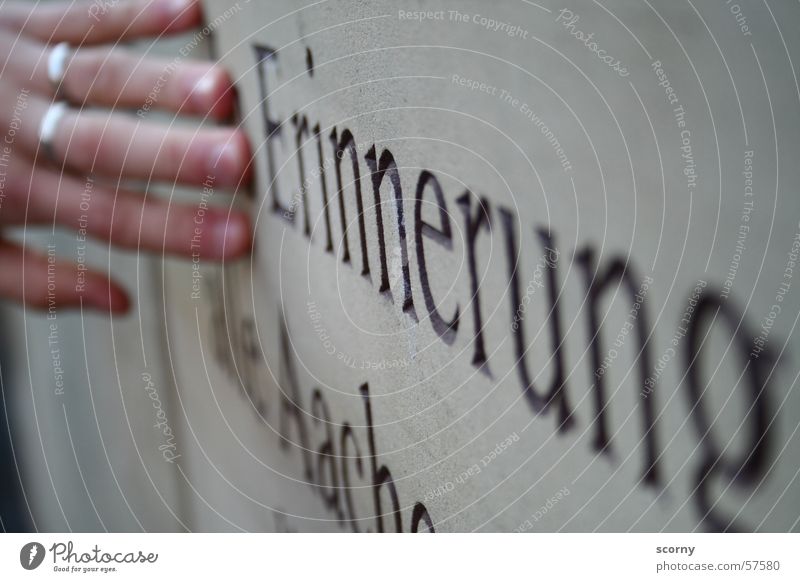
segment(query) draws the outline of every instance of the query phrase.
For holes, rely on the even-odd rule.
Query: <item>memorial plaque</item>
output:
[[[797,264],[800,236],[798,150],[800,93],[793,63],[800,61],[794,30],[800,13],[795,3],[677,3],[665,1],[583,3],[326,1],[303,6],[283,0],[226,3],[209,0],[203,37],[211,34],[216,55],[233,71],[240,97],[240,121],[253,143],[254,188],[236,192],[236,202],[252,210],[256,239],[253,257],[235,264],[170,263],[166,269],[167,354],[178,391],[174,459],[189,528],[201,530],[365,531],[797,531],[800,516],[798,421],[800,417]],[[197,212],[225,198],[209,175]]]

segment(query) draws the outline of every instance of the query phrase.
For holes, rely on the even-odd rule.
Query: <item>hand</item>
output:
[[[249,177],[250,149],[243,132],[222,127],[195,131],[149,121],[149,110],[158,108],[182,115],[207,116],[218,121],[230,118],[235,98],[230,78],[218,65],[184,59],[154,59],[129,52],[114,45],[122,41],[184,31],[202,23],[201,7],[196,0],[96,0],[92,3],[3,4],[0,8],[0,72],[0,198],[0,225],[61,225],[121,247],[191,256],[193,240],[204,260],[230,259],[248,252],[251,242],[250,223],[244,212],[212,207],[203,215],[196,204],[173,204],[137,190],[130,183],[177,182],[215,190],[232,190],[245,184]],[[81,270],[76,263],[59,257],[51,266],[47,256],[0,238],[0,297],[11,298],[37,308],[79,306],[123,313],[129,304],[126,292],[103,273]],[[56,122],[49,152],[40,144],[40,126],[58,92],[71,106]],[[53,50],[61,42],[70,42],[59,90],[47,72]]]

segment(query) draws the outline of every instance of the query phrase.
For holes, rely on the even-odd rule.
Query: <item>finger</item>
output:
[[[250,149],[245,135],[239,130],[219,128],[197,130],[169,127],[161,124],[132,119],[123,115],[89,111],[81,113],[71,109],[58,122],[52,145],[57,161],[85,175],[95,174],[120,179],[154,180],[199,185],[211,182],[215,188],[231,188],[247,182],[251,176]],[[16,126],[15,143],[39,157],[45,154],[39,151],[39,126],[49,107],[48,102],[31,94],[16,93],[8,83],[0,82],[0,102],[9,103],[8,107],[0,107],[0,127]]]
[[[86,307],[116,313],[125,313],[129,307],[129,300],[124,290],[106,276],[89,270],[81,270],[74,264],[57,257],[53,249],[48,248],[46,255],[19,246],[5,241],[0,241],[0,267],[5,275],[0,278],[0,296],[20,302],[26,307],[54,312],[58,309],[77,307],[82,303]]]
[[[248,252],[251,246],[251,228],[247,215],[240,211],[208,205],[208,199],[214,192],[207,188],[199,204],[172,204],[158,198],[128,191],[114,190],[89,179],[82,181],[40,167],[35,169],[25,160],[13,159],[7,169],[14,178],[7,185],[7,204],[0,206],[0,221],[6,224],[57,224],[77,230],[79,236],[91,236],[124,248],[173,254],[213,261],[236,258]]]
[[[63,2],[37,3],[33,5],[26,3],[17,3],[4,6],[0,15],[0,26],[14,30],[47,43],[67,42],[76,45],[107,43],[179,32],[198,26],[202,20],[201,7],[198,0],[94,0],[71,3]]]
[[[140,117],[151,109],[156,108],[185,114],[208,115],[215,119],[227,119],[233,110],[234,94],[230,77],[221,67],[208,63],[195,62],[187,63],[163,59],[144,59],[118,50],[98,49],[80,49],[71,60],[64,79],[64,93],[75,102],[116,107],[136,108]]]
[[[251,247],[250,221],[243,212],[231,212],[223,208],[205,207],[189,204],[173,204],[151,197],[143,198],[140,194],[125,192],[117,195],[110,220],[97,220],[89,214],[88,230],[93,235],[125,248],[146,250],[214,261],[225,259],[235,259],[247,253]]]
[[[86,48],[73,51],[68,59],[61,90],[71,102],[81,104],[140,109],[140,116],[154,108],[195,115],[208,115],[217,120],[227,119],[233,110],[234,94],[230,78],[224,69],[211,63],[148,58],[131,54],[123,50],[104,48]],[[3,70],[4,77],[43,95],[55,97],[55,89],[48,75],[48,64],[53,48],[0,30],[0,54],[8,54]]]
[[[63,117],[56,133],[53,145],[56,158],[84,174],[98,174],[115,178],[163,181],[199,185],[210,182],[220,188],[236,187],[249,179],[251,170],[249,145],[245,136],[240,130],[225,128],[204,129],[200,130],[169,127],[162,124],[132,119],[121,115],[95,112],[77,112],[73,110]]]

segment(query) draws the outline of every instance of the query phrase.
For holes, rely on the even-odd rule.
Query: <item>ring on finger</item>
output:
[[[38,134],[40,147],[44,152],[45,157],[52,163],[57,163],[55,155],[53,142],[60,122],[68,110],[68,104],[64,101],[59,101],[51,104],[41,121]]]
[[[73,52],[68,42],[62,42],[55,45],[48,56],[47,65],[47,72],[48,78],[55,95],[54,99],[62,99],[66,98],[64,84],[64,79],[69,60]]]

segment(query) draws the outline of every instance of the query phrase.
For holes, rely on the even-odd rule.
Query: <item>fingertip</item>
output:
[[[241,130],[234,130],[233,134],[228,137],[225,142],[214,147],[208,162],[208,174],[214,176],[219,184],[224,187],[236,187],[243,183],[248,183],[251,177],[250,148],[246,135]]]
[[[108,296],[108,304],[107,306],[110,312],[121,315],[129,312],[131,305],[129,296],[123,289],[113,283],[110,286]]]
[[[128,296],[124,289],[114,282],[108,279],[98,279],[87,284],[85,292],[82,295],[84,307],[87,307],[101,311],[116,314],[124,314],[128,312],[130,308],[130,301]]]
[[[199,0],[162,0],[160,6],[165,22],[164,30],[168,32],[180,32],[194,27],[198,25],[202,22],[202,8]]]
[[[215,248],[215,256],[219,258],[232,259],[244,255],[250,250],[252,243],[251,227],[249,217],[241,212],[233,212],[228,216],[218,219],[212,227],[212,238]]]
[[[213,66],[202,73],[199,79],[197,78],[198,72],[191,72],[192,84],[189,90],[189,100],[194,114],[207,114],[212,118],[219,121],[229,119],[232,113],[235,96],[230,77],[225,70],[217,66]]]
[[[230,257],[238,257],[247,254],[251,251],[253,242],[253,231],[251,222],[249,216],[244,213],[237,213],[231,216],[235,226],[233,232],[229,239],[230,251]]]

